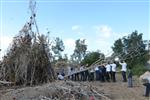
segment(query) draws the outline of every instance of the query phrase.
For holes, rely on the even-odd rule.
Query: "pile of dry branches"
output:
[[[89,85],[78,82],[78,83],[70,81],[58,81],[50,84],[46,84],[41,86],[31,87],[27,87],[15,90],[12,90],[2,96],[0,99],[5,100],[10,100],[14,98],[17,100],[30,100],[28,99],[37,100],[110,100],[110,98],[103,93],[103,91],[98,90],[94,87]]]
[[[8,81],[13,82],[17,85],[29,85],[38,84],[50,81],[53,81],[55,78],[53,69],[50,62],[51,58],[51,54],[49,48],[49,41],[46,35],[40,35],[36,36],[36,33],[32,31],[31,23],[26,23],[23,28],[19,33],[19,35],[13,38],[13,40],[12,44],[3,59],[1,64],[0,71],[1,75],[0,76],[0,80],[4,80]]]

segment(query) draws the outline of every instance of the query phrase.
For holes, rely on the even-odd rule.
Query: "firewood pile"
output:
[[[26,23],[16,36],[13,39],[13,40],[1,62],[0,63],[0,80],[1,82],[0,83],[4,84],[5,80],[11,83],[11,82],[15,84],[16,85],[33,85],[40,84],[48,82],[51,82],[55,80],[55,73],[51,64],[52,57],[51,54],[50,47],[51,45],[50,40],[47,35],[40,34],[31,29],[33,29],[34,22],[33,24],[33,16],[31,16],[30,21]]]
[[[31,87],[27,87],[19,89],[13,90],[13,89],[10,91],[2,95],[2,98],[1,96],[0,100],[31,100],[29,99],[36,100],[112,100],[107,96],[102,92],[103,91],[98,90],[94,87],[86,84],[81,83],[81,82],[63,81],[58,81],[47,84],[41,86]]]

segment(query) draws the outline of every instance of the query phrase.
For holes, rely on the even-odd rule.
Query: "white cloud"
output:
[[[81,32],[81,26],[77,25],[73,25],[75,26],[72,26],[72,31],[80,35],[84,34]]]
[[[73,31],[77,31],[81,28],[80,27],[79,25],[76,25],[72,26],[72,28]]]
[[[117,39],[119,38],[123,38],[124,36],[128,36],[130,34],[128,33],[117,33],[115,34],[114,34]]]
[[[66,54],[71,55],[73,53],[75,46],[75,40],[71,38],[67,38],[69,39],[64,40],[65,49],[64,53],[68,53]]]
[[[119,32],[119,33],[113,31],[112,28],[106,25],[101,25],[93,27],[96,29],[96,33],[98,34],[98,38],[95,40],[98,45],[100,46],[100,50],[106,54],[112,51],[111,48],[112,45],[113,47],[113,44],[115,41],[116,40],[123,37],[124,36],[128,36],[128,33]]]
[[[110,27],[106,25],[101,25],[99,26],[95,26],[94,28],[96,29],[96,33],[97,33],[101,36],[99,37],[106,38],[110,38],[110,37],[114,32],[113,33],[111,28],[112,27]]]
[[[101,52],[108,56],[108,54],[109,56],[111,51],[112,53],[111,46],[112,44],[108,41],[103,39],[99,39],[101,40],[96,40],[96,44],[101,48],[99,48]]]
[[[4,54],[5,54],[7,49],[11,43],[13,38],[11,37],[6,36],[2,36],[0,39],[0,47],[2,51],[1,50],[0,60],[1,58]]]
[[[70,48],[74,48],[75,46],[75,40],[70,38],[69,38],[64,41],[65,47]]]

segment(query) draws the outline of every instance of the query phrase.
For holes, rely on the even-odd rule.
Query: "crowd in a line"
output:
[[[105,63],[106,64],[97,65],[87,70],[86,71],[87,66],[85,65],[81,65],[80,68],[76,68],[68,67],[68,69],[67,73],[68,79],[72,80],[73,81],[95,81],[93,80],[104,82],[108,82],[113,81],[111,82],[116,82],[116,73],[117,65],[115,61],[113,62],[109,63],[111,62]],[[127,70],[127,65],[125,61],[122,61],[118,63],[122,66],[121,69],[123,82],[127,82],[126,72]],[[61,73],[58,73],[58,79],[60,79],[60,80],[64,79],[65,74],[63,70],[62,71]],[[132,73],[130,72],[128,76],[128,78],[131,78],[132,80]],[[131,88],[132,86],[132,81],[130,82],[131,84]]]
[[[69,68],[68,69],[68,79],[70,79],[74,81],[95,81],[93,80],[104,82],[106,81],[109,82],[111,81],[116,82],[116,70],[117,66],[115,62],[112,63],[108,62],[107,64],[97,65],[92,68],[88,70],[84,70],[86,69],[86,65],[81,65],[80,70],[79,68],[79,72],[77,69]],[[127,71],[126,66],[128,65],[124,62],[120,62],[121,66],[122,64],[122,70],[121,68],[123,79],[124,83],[125,82],[127,81],[126,74],[126,69]]]

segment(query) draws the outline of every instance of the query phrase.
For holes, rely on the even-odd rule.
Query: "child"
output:
[[[133,87],[132,80],[132,72],[130,68],[129,67],[128,79],[128,87],[131,87],[129,88]]]

